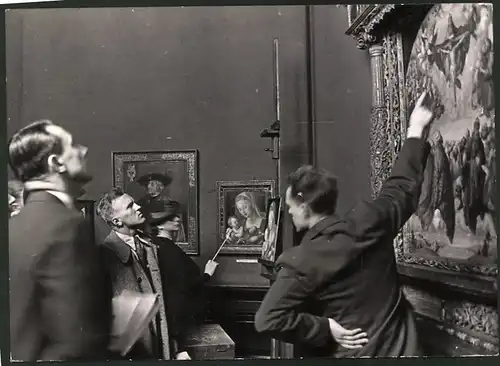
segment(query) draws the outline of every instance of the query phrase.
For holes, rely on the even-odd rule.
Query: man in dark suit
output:
[[[386,181],[377,198],[373,201],[360,203],[343,218],[334,214],[338,194],[336,178],[330,173],[310,167],[302,167],[290,176],[286,197],[286,201],[295,226],[299,230],[307,230],[300,245],[284,252],[277,261],[277,278],[266,295],[255,317],[255,326],[258,332],[298,345],[305,356],[346,357],[364,357],[417,356],[420,352],[412,308],[403,295],[400,289],[392,242],[398,232],[416,209],[423,170],[429,150],[427,143],[422,137],[432,118],[432,112],[423,105],[425,93],[418,100],[410,118],[407,139],[393,168],[391,177]],[[369,341],[362,348],[342,348],[337,331],[340,326],[350,329],[359,328],[366,332]]]
[[[103,285],[96,248],[87,241],[86,224],[79,211],[74,208],[74,199],[83,185],[92,179],[86,171],[86,148],[75,144],[70,133],[48,121],[37,121],[17,132],[8,143],[9,163],[17,179],[24,183],[25,206],[20,213],[9,220],[10,317],[11,347],[11,359],[21,361],[52,360],[97,360],[106,358],[111,320],[111,296]]]
[[[160,304],[159,311],[144,333],[134,345],[125,358],[134,360],[157,359],[167,360],[172,359],[188,359],[187,354],[178,349],[176,341],[171,335],[164,300],[161,275],[156,244],[151,239],[144,237],[139,237],[139,230],[146,220],[133,198],[118,188],[113,188],[110,192],[106,193],[99,203],[97,209],[98,214],[112,229],[101,246],[101,253],[106,269],[106,278],[113,288],[113,295],[118,296],[125,291],[158,295]]]

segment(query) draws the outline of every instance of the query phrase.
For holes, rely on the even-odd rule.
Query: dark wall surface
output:
[[[216,180],[274,179],[274,164],[265,148],[270,147],[270,140],[259,138],[259,132],[274,121],[272,38],[278,37],[280,44],[281,100],[282,112],[281,167],[282,183],[287,174],[309,160],[306,133],[308,118],[307,85],[306,12],[304,6],[273,7],[253,7],[66,9],[20,10],[7,12],[7,53],[8,137],[19,128],[36,119],[49,118],[72,132],[76,141],[89,147],[89,167],[95,178],[87,187],[87,198],[98,200],[112,185],[111,151],[179,150],[198,149],[200,256],[194,258],[201,267],[217,250],[217,203]],[[332,6],[317,6],[313,10],[315,39],[313,47],[316,142],[314,149],[319,166],[332,170],[339,176],[342,193],[339,208],[344,211],[359,196],[368,196],[368,137],[370,94],[369,67],[367,57],[355,47],[355,42],[343,34],[348,25],[345,9]],[[260,265],[252,263],[236,263],[237,257],[218,256],[219,265],[213,284],[236,286],[265,286],[269,282],[260,276]],[[96,219],[96,240],[102,240],[109,230],[100,219]],[[284,248],[291,246],[290,236],[285,236]]]
[[[314,6],[312,12],[314,39],[314,51],[313,56],[314,76],[315,141],[316,166],[335,172],[339,180],[339,193],[338,211],[342,213],[351,208],[357,200],[370,198],[369,171],[370,167],[369,144],[371,98],[372,98],[370,67],[368,52],[357,49],[355,40],[343,33],[349,28],[345,9],[332,6]]]

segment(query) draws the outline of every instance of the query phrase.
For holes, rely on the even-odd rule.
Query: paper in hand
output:
[[[114,352],[120,353],[124,357],[142,335],[159,310],[160,305],[158,295],[151,293],[147,294],[125,290],[119,295],[112,299],[113,315],[113,322],[111,336],[111,341],[109,349]]]

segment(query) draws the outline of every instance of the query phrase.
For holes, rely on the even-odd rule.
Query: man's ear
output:
[[[48,158],[47,163],[48,161],[48,167],[50,172],[55,173],[63,173],[67,170],[65,166],[57,155],[53,154],[51,154]]]
[[[120,219],[116,218],[112,218],[111,223],[116,227],[121,227],[123,226],[123,222]]]

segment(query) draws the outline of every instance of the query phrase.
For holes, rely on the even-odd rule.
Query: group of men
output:
[[[15,133],[9,142],[9,163],[17,179],[23,183],[22,196],[23,206],[9,221],[10,315],[11,343],[11,358],[16,360],[127,359],[190,359],[184,343],[189,331],[203,319],[203,285],[214,273],[218,263],[209,260],[205,267],[205,273],[201,274],[197,266],[172,240],[179,229],[180,208],[170,204],[153,213],[154,219],[147,222],[144,214],[133,198],[117,188],[112,189],[98,202],[97,213],[113,229],[102,244],[95,246],[88,242],[88,228],[83,217],[75,207],[75,199],[80,196],[83,186],[92,179],[86,168],[87,148],[74,142],[72,135],[63,128],[46,120],[32,123]],[[135,293],[156,294],[160,305],[157,313],[130,350],[124,356],[112,348],[113,300],[125,291]],[[152,225],[157,230],[145,230]]]
[[[107,193],[98,204],[97,213],[113,229],[102,245],[95,247],[86,242],[84,220],[74,208],[74,197],[91,178],[85,167],[86,148],[74,143],[70,133],[48,121],[38,121],[15,133],[8,145],[10,164],[17,178],[24,183],[24,206],[20,213],[10,220],[9,233],[11,291],[10,296],[11,355],[16,360],[100,359],[113,356],[109,351],[111,298],[126,290],[159,294],[161,306],[150,326],[128,354],[126,358],[190,359],[181,342],[183,323],[199,311],[188,305],[196,304],[195,296],[218,265],[210,260],[202,277],[170,239],[169,233],[180,226],[175,206],[149,223],[159,228],[157,237],[146,237],[142,228],[146,219],[134,199],[116,188]],[[415,212],[429,147],[424,136],[433,117],[423,93],[410,116],[407,138],[390,177],[375,200],[361,203],[343,217],[336,216],[335,209],[338,196],[337,180],[331,173],[309,166],[302,167],[290,176],[286,196],[286,203],[296,229],[307,231],[299,245],[284,252],[276,262],[277,275],[255,317],[255,327],[258,332],[295,344],[304,356],[350,357],[411,356],[421,355],[412,308],[400,290],[392,243],[394,237],[411,215]],[[177,272],[178,267],[189,268],[191,282]],[[182,289],[175,289],[176,283],[183,283]]]

